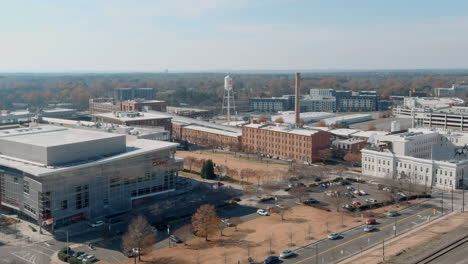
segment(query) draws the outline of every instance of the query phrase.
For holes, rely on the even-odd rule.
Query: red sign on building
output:
[[[153,160],[152,165],[153,166],[155,167],[168,164],[168,161],[166,160]]]

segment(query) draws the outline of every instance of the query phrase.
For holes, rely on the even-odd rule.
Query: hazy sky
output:
[[[0,71],[43,71],[161,71],[165,69],[172,71],[327,69],[401,69],[424,68],[468,68],[468,1],[463,0],[241,0],[38,0],[0,0]]]

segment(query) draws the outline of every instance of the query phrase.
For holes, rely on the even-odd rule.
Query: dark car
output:
[[[84,252],[76,251],[77,252],[72,252],[74,253],[70,256],[77,258],[82,255],[84,254]]]
[[[113,218],[109,220],[109,223],[112,224],[117,223],[123,221],[121,219],[117,218]]]
[[[183,241],[179,238],[177,236],[171,235],[170,238],[171,241],[175,243],[182,243]]]
[[[126,252],[126,256],[130,258],[131,257],[136,257],[137,256],[137,252],[136,254],[133,250],[130,250]]]
[[[167,224],[163,223],[158,223],[160,224],[156,224],[155,227],[158,231],[162,231],[167,229]]]
[[[266,264],[272,264],[277,263],[279,262],[279,258],[276,256],[270,256],[266,258],[263,263]]]

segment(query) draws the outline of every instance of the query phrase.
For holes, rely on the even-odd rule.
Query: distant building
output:
[[[436,96],[443,97],[448,97],[453,96],[460,92],[461,93],[466,93],[468,90],[468,84],[462,83],[460,84],[453,84],[452,87],[448,88],[435,88],[435,92]]]
[[[332,144],[336,149],[342,150],[346,152],[355,153],[360,153],[361,149],[365,147],[367,145],[367,141],[358,139],[350,138],[352,139],[338,139],[333,141]]]
[[[296,128],[288,128],[291,126],[274,126],[262,124],[250,124],[242,127],[242,140],[243,148],[248,152],[257,153],[273,157],[277,157],[283,159],[296,160],[296,162],[304,162],[309,163],[320,160],[319,151],[330,146],[330,134],[326,131]]]
[[[372,120],[372,116],[369,114],[350,114],[352,115],[347,115],[334,117],[325,119],[323,120],[327,126],[329,126],[339,124],[351,124],[363,122],[367,121]]]
[[[138,88],[133,87],[129,88],[115,88],[114,91],[114,99],[118,101],[132,100],[137,99],[154,100],[156,97],[156,89],[154,88]]]
[[[169,106],[167,107],[166,108],[168,113],[169,113],[192,118],[200,118],[205,120],[208,119],[212,118],[214,116],[214,112],[211,110],[202,109],[185,107],[177,107]],[[155,111],[159,111],[161,110],[157,110]]]
[[[234,132],[212,128],[195,125],[186,125],[178,123],[172,125],[175,126],[174,130],[180,140],[185,141],[191,144],[208,147],[218,148],[225,149],[231,149],[236,148],[240,150],[241,146],[241,140],[242,134],[239,132]]]
[[[102,113],[93,115],[93,121],[104,123],[111,123],[115,124],[128,126],[133,127],[139,127],[137,126],[146,127],[164,127],[164,130],[171,131],[171,121],[172,117],[160,114],[145,112],[115,112],[113,113]]]
[[[117,101],[112,98],[93,98],[89,100],[89,110],[91,114],[100,113],[106,113],[120,111],[129,111],[140,112],[152,110],[157,111],[166,111],[166,102],[157,100],[141,100],[141,99],[122,101]]]
[[[379,99],[376,93],[372,91],[362,91],[358,93],[354,93],[349,91],[336,91],[335,95],[336,97],[336,111],[341,112],[357,112],[378,111],[378,101]]]
[[[325,97],[334,97],[335,95],[335,90],[333,89],[310,89],[310,96],[314,98]]]
[[[273,112],[286,111],[294,110],[294,101],[295,95],[285,95],[281,97],[261,98],[250,98],[249,100],[250,110],[256,112],[261,112],[259,113],[265,112],[269,113]]]
[[[316,122],[327,118],[334,117],[335,115],[334,113],[324,112],[301,112],[300,115],[300,119],[301,119],[306,123]],[[295,115],[294,111],[283,111],[285,112],[280,112],[279,115],[275,115],[271,116],[271,120],[274,121],[280,118],[283,119],[284,123],[293,124],[295,123]]]
[[[300,100],[300,104],[301,112],[336,112],[336,98],[334,97],[313,97],[309,96],[311,97],[305,97]]]

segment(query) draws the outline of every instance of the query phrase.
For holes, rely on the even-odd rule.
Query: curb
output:
[[[445,215],[438,218],[433,221],[426,223],[423,224],[416,228],[397,236],[392,238],[387,241],[387,245],[407,236],[412,234],[428,226],[436,223],[458,213],[459,212],[452,212],[450,213]],[[357,259],[361,257],[361,252],[356,252],[356,253],[342,260],[340,260],[336,263],[343,264],[348,263]],[[377,244],[363,251],[362,254],[367,254],[377,249],[382,248],[382,244]]]

